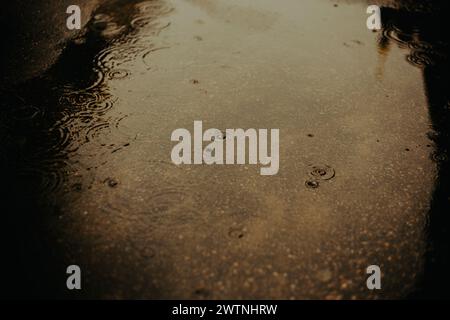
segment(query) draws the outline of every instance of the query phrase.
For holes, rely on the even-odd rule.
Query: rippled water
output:
[[[154,45],[151,41],[143,41],[136,45],[141,37],[139,33],[157,32],[166,26],[157,22],[158,18],[170,12],[170,6],[154,1],[142,2],[135,1],[131,3],[114,2],[101,8],[94,15],[82,35],[70,42],[57,63],[40,78],[25,84],[8,95],[6,103],[10,109],[10,117],[14,122],[9,126],[15,131],[11,133],[21,135],[21,124],[37,135],[25,137],[27,146],[26,152],[32,153],[31,158],[37,158],[50,163],[55,158],[59,158],[58,163],[49,167],[34,164],[28,156],[20,159],[30,163],[24,166],[20,176],[28,176],[32,180],[37,179],[36,183],[42,192],[48,191],[50,196],[56,194],[63,186],[68,177],[66,168],[71,166],[69,159],[88,143],[95,143],[95,149],[90,148],[93,155],[117,151],[127,146],[134,138],[124,130],[120,131],[121,121],[129,115],[119,112],[109,113],[119,98],[111,93],[110,87],[114,81],[121,80],[131,75],[131,71],[120,67],[128,62],[136,62],[144,59]],[[142,23],[135,25],[139,19],[151,22],[151,26]],[[77,168],[82,176],[83,169]],[[9,99],[16,99],[11,104]],[[40,174],[34,174],[37,169]]]
[[[0,159],[7,175],[11,205],[6,216],[8,242],[18,244],[8,251],[19,271],[34,261],[45,275],[34,282],[30,295],[71,296],[60,287],[65,264],[81,264],[87,273],[82,297],[133,298],[381,298],[444,295],[444,283],[439,280],[449,264],[448,253],[449,140],[448,37],[443,32],[446,23],[441,1],[420,5],[413,1],[377,1],[382,7],[383,29],[373,33],[365,28],[367,1],[287,0],[236,1],[178,0],[124,1],[102,1],[80,33],[68,39],[57,61],[35,78],[14,84],[1,82]],[[202,120],[207,128],[280,128],[280,173],[274,177],[261,177],[256,166],[174,166],[170,159],[170,133],[177,128],[193,129],[193,120]],[[369,292],[365,286],[365,268],[373,263],[383,267],[383,292]]]

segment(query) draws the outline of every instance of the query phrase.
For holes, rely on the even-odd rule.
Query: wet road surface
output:
[[[32,79],[14,84],[2,82],[2,158],[8,182],[5,238],[9,275],[20,269],[21,277],[11,276],[11,295],[99,298],[356,299],[442,295],[433,275],[446,267],[448,190],[447,153],[448,95],[445,80],[448,75],[448,42],[439,33],[442,13],[407,2],[381,2],[384,29],[376,33],[366,29],[366,1],[289,0],[229,1],[192,0],[116,1],[105,1],[95,9],[82,32],[69,39],[56,62]],[[179,127],[193,131],[193,120],[202,120],[205,128],[280,128],[280,172],[274,176],[261,176],[255,165],[215,166],[175,166],[171,161],[171,132]],[[83,273],[83,291],[75,293],[65,291],[65,267],[73,263],[81,266]],[[383,290],[367,290],[365,269],[373,264],[381,266]],[[35,272],[24,271],[32,264]]]

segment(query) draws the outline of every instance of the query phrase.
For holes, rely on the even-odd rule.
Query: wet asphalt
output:
[[[383,29],[374,33],[365,27],[367,2],[315,0],[251,1],[176,0],[83,2],[83,29],[77,33],[64,30],[65,11],[61,3],[49,1],[38,25],[19,25],[13,14],[5,18],[5,37],[13,42],[2,58],[5,69],[1,84],[0,136],[3,142],[0,158],[5,174],[2,274],[8,275],[2,297],[201,299],[378,299],[448,297],[445,273],[449,265],[449,89],[449,45],[443,1],[381,1]],[[171,132],[179,127],[193,131],[194,120],[202,120],[205,128],[276,128],[280,130],[280,171],[274,176],[260,176],[258,165],[175,166],[171,161]],[[74,292],[65,289],[67,265],[78,264],[83,271],[83,290]],[[382,290],[367,290],[365,269],[370,265],[382,267]],[[20,17],[27,16],[36,9],[24,8]],[[47,30],[45,38],[36,28]]]

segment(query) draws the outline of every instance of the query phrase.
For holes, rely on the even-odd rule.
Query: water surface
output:
[[[289,0],[229,1],[191,0],[117,1],[105,1],[94,11],[82,32],[68,41],[56,62],[34,79],[2,87],[2,156],[12,180],[7,236],[12,240],[11,261],[23,266],[34,264],[47,275],[41,279],[23,280],[35,286],[31,294],[57,295],[108,298],[346,299],[401,298],[414,294],[437,295],[436,277],[428,274],[443,270],[449,258],[443,253],[447,247],[447,174],[448,42],[438,33],[443,24],[439,5],[421,6],[402,1],[382,2],[383,30],[374,33],[366,28],[366,1]],[[280,128],[280,172],[274,176],[260,176],[258,166],[174,166],[171,161],[171,132],[180,127],[193,131],[193,120],[202,120],[205,128]],[[81,265],[84,276],[83,292],[77,294],[64,292],[66,265]],[[367,290],[365,269],[372,264],[382,267],[382,291]],[[317,167],[327,171],[317,176]]]

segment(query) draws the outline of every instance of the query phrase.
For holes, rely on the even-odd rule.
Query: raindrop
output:
[[[400,29],[395,26],[389,25],[387,25],[383,28],[382,33],[382,37],[387,38],[394,41],[395,42],[402,48],[407,48],[407,44],[412,41],[412,36],[404,32]]]
[[[408,46],[412,49],[419,50],[432,51],[434,46],[429,43],[421,40],[422,41],[413,41],[408,44]]]
[[[155,20],[154,18],[150,16],[151,17],[137,17],[133,19],[130,23],[131,26],[136,29],[142,28],[148,25]],[[153,26],[157,26],[156,22]]]
[[[315,180],[307,180],[305,183],[305,185],[306,187],[311,189],[315,189],[319,187],[319,182]]]
[[[157,191],[150,195],[149,203],[151,204],[148,209],[150,213],[155,214],[166,212],[170,210],[178,207],[183,206],[183,202],[187,199],[187,195],[184,188],[176,186],[171,186]]]
[[[329,180],[335,177],[335,170],[329,166],[325,165],[312,165],[308,167],[309,175],[314,179]]]
[[[117,67],[124,63],[134,61],[138,56],[142,56],[145,54],[147,47],[138,45],[126,44],[122,44],[119,46],[111,46],[101,51],[95,58],[95,62],[97,66],[103,70],[112,70]]]
[[[128,76],[129,76],[129,72],[127,70],[121,69],[117,69],[109,72],[108,75],[109,79],[122,79]]]
[[[63,172],[58,164],[54,163],[49,165],[51,166],[33,167],[25,168],[19,172],[19,177],[20,185],[23,185],[30,194],[37,192],[44,194],[44,193],[53,194],[60,190],[66,181],[67,177]],[[29,194],[26,191],[25,194]]]
[[[100,33],[100,35],[106,38],[111,38],[116,36],[120,34],[126,29],[125,26],[117,24],[117,23],[113,21],[112,17],[106,14],[104,14],[100,13],[95,15],[91,26],[92,30]]]
[[[90,102],[86,104],[86,108],[89,112],[94,113],[98,115],[102,115],[104,114],[113,107],[114,102],[117,101],[117,98],[114,100],[107,98],[103,98],[94,101],[90,101]]]
[[[108,186],[113,188],[117,186],[118,185],[118,181],[112,178],[108,178],[104,180],[104,184],[105,182]]]
[[[111,21],[112,19],[108,14],[98,13],[99,14],[95,14],[94,17],[93,16],[95,22],[104,21]]]
[[[101,99],[100,95],[96,92],[90,92],[87,91],[83,92],[70,92],[66,93],[59,99],[59,103],[63,106],[70,106],[70,107],[74,105],[79,106],[84,106],[88,104],[89,103],[97,101]]]
[[[50,129],[48,133],[48,138],[46,144],[46,148],[48,152],[63,152],[66,154],[76,151],[79,148],[73,143],[76,139],[77,134],[72,125],[62,120]]]
[[[136,10],[137,8],[140,12],[145,13],[154,11],[163,7],[163,5],[161,2],[153,1],[145,1],[135,4]]]
[[[121,34],[125,31],[126,27],[122,25],[122,26],[114,22],[109,22],[105,25],[107,26],[101,31],[101,35],[106,38],[113,38]]]
[[[432,59],[428,56],[426,52],[416,50],[411,53],[412,54],[407,55],[407,61],[412,64],[419,67],[424,67],[430,65],[434,64],[433,63]]]
[[[150,67],[150,62],[151,54],[157,51],[165,49],[169,49],[171,47],[157,47],[159,48],[155,48],[145,51],[142,55],[142,60],[144,64],[148,67]]]
[[[445,153],[441,152],[435,152],[434,154],[433,152],[432,159],[436,162],[446,162],[448,160],[448,156]]]
[[[104,121],[106,122],[97,122],[95,123],[87,129],[85,134],[84,137],[86,142],[92,141],[99,137],[104,131],[110,129],[110,125],[109,122]]]

